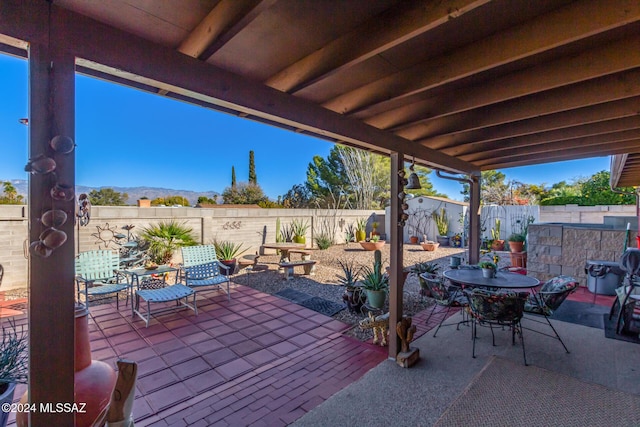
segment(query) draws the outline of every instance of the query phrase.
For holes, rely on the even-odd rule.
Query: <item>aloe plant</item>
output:
[[[217,258],[223,261],[233,260],[246,251],[246,249],[242,251],[242,243],[237,244],[230,241],[223,240],[221,241],[214,241],[214,245]]]

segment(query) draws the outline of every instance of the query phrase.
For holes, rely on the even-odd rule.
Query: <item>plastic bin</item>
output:
[[[615,289],[621,285],[625,272],[620,268],[619,263],[613,261],[593,260],[588,260],[585,265],[585,272],[587,275],[587,282],[589,291],[593,293],[604,295],[615,295]]]

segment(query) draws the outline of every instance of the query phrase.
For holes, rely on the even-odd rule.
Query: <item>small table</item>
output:
[[[454,269],[443,272],[444,277],[455,283],[471,287],[484,287],[510,289],[531,289],[536,287],[540,284],[539,280],[533,277],[509,272],[498,271],[495,278],[487,278],[483,277],[481,269]]]
[[[263,244],[262,249],[275,249],[280,251],[281,255],[280,262],[285,262],[289,260],[289,251],[296,249],[303,249],[307,246],[303,243],[283,242],[278,243]]]
[[[135,314],[135,306],[133,300],[134,289],[140,290],[141,289],[140,285],[141,279],[146,276],[150,276],[156,274],[162,274],[172,272],[176,272],[176,283],[179,269],[168,265],[161,265],[154,269],[150,269],[142,268],[119,270],[119,273],[129,276],[131,279],[130,284],[132,292],[132,316],[136,315]]]

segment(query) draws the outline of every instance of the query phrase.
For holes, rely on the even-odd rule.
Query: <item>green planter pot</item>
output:
[[[306,244],[306,237],[304,236],[294,236],[293,239],[294,243],[305,244]]]
[[[356,242],[366,241],[366,232],[364,231],[356,231],[355,234]]]
[[[368,305],[374,308],[379,308],[379,309],[383,308],[386,298],[386,291],[380,291],[366,290],[367,296]]]

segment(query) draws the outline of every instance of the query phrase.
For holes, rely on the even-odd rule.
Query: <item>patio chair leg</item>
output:
[[[564,343],[555,329],[549,320],[547,316],[544,316],[547,322],[553,331],[559,341],[560,341],[566,352],[566,353],[570,353],[570,352]]]
[[[524,365],[527,366],[528,366],[527,360],[526,359],[526,355],[524,339],[523,334],[523,329],[520,324],[519,322],[517,326],[518,328],[518,332],[521,340],[523,353]]]
[[[433,337],[436,337],[436,335],[443,323],[446,319],[450,310],[450,308],[451,307],[447,306],[447,309],[444,315],[438,325],[435,332],[434,333]]]
[[[492,335],[492,343],[494,347],[496,346],[495,341],[495,337],[493,329],[491,324],[489,324]]]
[[[475,318],[472,321],[472,358],[476,358],[475,351],[476,338],[477,326]]]

